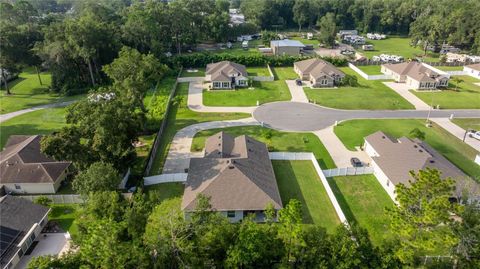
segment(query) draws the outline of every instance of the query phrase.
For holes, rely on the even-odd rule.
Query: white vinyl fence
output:
[[[455,71],[446,71],[446,73],[448,73],[450,75],[454,76],[458,76],[467,75],[467,73],[466,72],[462,70],[460,71],[461,70],[457,70]]]
[[[269,65],[267,63],[267,68],[270,75],[268,76],[251,76],[252,80],[257,81],[274,81],[275,78],[271,69]]]
[[[76,204],[83,203],[84,201],[79,194],[66,194],[64,195],[19,195],[15,197],[18,197],[23,198],[33,202],[34,201],[38,198],[41,197],[45,197],[51,200],[53,204]]]
[[[158,184],[162,183],[177,182],[185,182],[187,179],[188,173],[173,173],[169,174],[164,174],[147,177],[144,177],[144,185],[146,186]]]
[[[364,72],[360,69],[351,63],[349,63],[348,66],[356,72],[362,77],[368,80],[386,80],[391,79],[393,78],[389,75],[381,74],[383,75],[369,75]]]
[[[348,222],[334,194],[332,190],[329,185],[325,175],[324,174],[313,153],[309,152],[270,152],[269,155],[271,160],[308,160],[312,162],[316,171],[320,178],[321,182],[324,187],[331,202],[336,212],[339,219],[343,224],[348,225]]]
[[[359,175],[366,174],[371,174],[375,173],[373,167],[348,167],[346,168],[339,168],[333,169],[323,170],[323,172],[326,177],[343,176]]]

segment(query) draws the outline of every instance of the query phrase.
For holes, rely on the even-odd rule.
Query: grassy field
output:
[[[449,88],[441,91],[430,92],[426,91],[427,92],[411,91],[411,92],[428,104],[432,103],[432,97],[434,106],[439,105],[441,109],[462,109],[460,108],[480,109],[480,86],[473,83],[480,83],[480,80],[473,78],[469,76],[457,76],[464,81],[460,83],[459,82],[457,91],[455,92],[456,84],[452,79],[449,81]]]
[[[394,203],[382,187],[378,182],[374,175],[360,175],[356,176],[344,176],[331,178],[327,179],[345,215],[350,223],[354,222],[367,229],[369,233],[370,237],[374,244],[379,245],[386,239],[391,236],[390,230],[389,219],[384,210],[385,208],[394,206]]]
[[[148,192],[154,192],[158,193],[154,196],[159,198],[159,202],[163,201],[167,199],[178,199],[179,201],[179,206],[181,203],[181,199],[183,195],[184,189],[184,184],[180,182],[176,182],[172,183],[164,183],[148,186],[144,188]]]
[[[314,38],[314,39],[309,40],[305,38],[299,37],[293,37],[289,39],[296,40],[297,40],[301,42],[305,45],[314,45],[314,48],[317,48],[320,43],[318,39],[315,38],[315,35]],[[306,34],[305,35],[306,37]]]
[[[351,69],[347,67],[342,67],[340,68],[344,73],[358,77],[359,86],[355,87],[343,86],[338,88],[324,89],[312,89],[308,87],[304,88],[306,94],[309,99],[323,106],[341,109],[366,109],[371,110],[394,109],[413,109],[414,107],[399,95],[380,81],[371,81],[364,79]]]
[[[139,143],[138,145],[135,149],[137,156],[134,162],[131,167],[131,171],[132,175],[138,175],[142,176],[149,152],[153,144],[156,134],[151,134],[153,135],[148,135],[140,136],[139,139]]]
[[[41,73],[41,79],[44,85],[40,85],[37,74],[33,68],[29,68],[20,73],[19,78],[9,83],[9,87],[12,95],[6,95],[5,89],[2,86],[2,92],[0,95],[0,114],[3,114],[27,108],[51,103],[67,101],[76,99],[79,96],[71,96],[67,97],[58,94],[50,93],[48,89],[51,84],[51,77],[50,73]]]
[[[261,105],[269,102],[291,100],[291,94],[285,82],[277,80],[268,82],[253,81],[253,85],[254,89],[245,88],[241,88],[234,90],[213,90],[209,91],[207,90],[203,91],[203,103],[207,106],[256,106],[258,100]]]
[[[201,77],[205,76],[205,68],[192,68],[190,71],[196,70],[196,72],[189,72],[188,68],[184,69],[183,69],[180,75],[180,77]]]
[[[291,80],[299,78],[299,77],[294,71],[293,67],[272,67],[272,71],[274,75],[276,80]]]
[[[381,75],[381,66],[379,65],[368,65],[366,66],[355,66],[358,68],[368,75]]]
[[[434,68],[445,71],[461,71],[463,70],[463,66],[434,66]]]
[[[51,207],[51,211],[49,214],[49,220],[57,222],[62,229],[69,232],[74,240],[78,235],[78,228],[75,222],[75,218],[77,217],[76,212],[79,208],[80,205],[74,204],[53,204],[49,207]]]
[[[326,228],[328,232],[333,232],[340,222],[324,188],[311,162],[307,161],[272,161],[283,205],[285,206],[290,199],[298,199],[303,205],[302,209],[303,221],[306,224],[315,224]]]
[[[480,118],[454,118],[452,122],[466,130],[469,129],[480,130]]]
[[[411,39],[407,37],[390,36],[386,39],[382,40],[367,40],[367,44],[371,44],[375,46],[373,51],[366,51],[360,50],[363,55],[369,58],[371,58],[376,55],[385,54],[390,54],[403,56],[405,59],[419,57],[423,57],[424,54],[423,49],[421,46],[414,47],[410,45]],[[423,60],[429,62],[433,61],[437,62],[439,61],[438,54],[431,53],[427,53],[427,57]]]
[[[247,67],[247,71],[249,76],[270,76],[270,74],[268,70],[267,66],[261,66],[257,67]]]
[[[417,119],[390,119],[388,120],[353,120],[342,123],[335,127],[334,131],[348,149],[354,150],[356,146],[362,145],[365,137],[375,132],[380,130],[398,138],[404,136],[408,136],[412,129],[417,128],[426,133],[426,142],[467,174],[476,179],[480,179],[480,167],[473,162],[477,151],[443,129],[435,124],[430,128],[425,127],[425,120]]]
[[[216,121],[221,120],[228,120],[246,118],[250,116],[249,114],[241,113],[198,113],[190,110],[187,106],[188,83],[179,83],[177,89],[174,103],[171,107],[171,110],[167,119],[167,127],[161,139],[160,145],[155,158],[153,166],[150,172],[151,175],[156,175],[161,173],[166,156],[167,156],[171,141],[178,130],[190,125],[202,122]]]
[[[261,127],[262,126],[247,126],[243,127],[234,127],[201,131],[197,133],[193,140],[192,147],[192,151],[199,151],[203,150],[206,138],[220,131],[224,131],[235,136],[244,135],[248,135],[262,142],[266,143],[270,151],[308,152],[313,152],[317,160],[322,168],[325,169],[335,168],[335,165],[328,152],[316,135],[309,133],[304,133],[282,132]],[[266,133],[270,133],[272,138],[268,139]]]
[[[36,111],[24,114],[13,118],[4,122],[0,125],[0,148],[3,148],[10,135],[26,135],[45,134],[49,134],[66,126],[65,119],[65,108],[50,108]]]

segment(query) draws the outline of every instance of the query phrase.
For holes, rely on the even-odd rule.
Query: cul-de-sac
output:
[[[41,0],[0,0],[0,269],[108,269],[245,268],[419,268],[480,269],[480,1],[474,0]]]

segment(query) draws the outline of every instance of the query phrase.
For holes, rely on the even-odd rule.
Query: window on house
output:
[[[229,88],[230,86],[229,82],[223,82],[222,85],[223,88]]]
[[[325,85],[329,82],[325,79],[322,79],[320,84],[323,85]]]
[[[24,253],[22,249],[19,249],[18,256],[21,258],[22,257]]]
[[[239,85],[243,86],[246,85],[246,81],[244,80],[239,80]]]
[[[227,211],[227,217],[230,218],[234,218],[236,216],[235,211]]]
[[[213,82],[213,87],[215,88],[219,88],[221,85],[221,83],[217,82]]]
[[[388,187],[390,183],[389,180],[387,180],[386,184]]]
[[[15,186],[15,189],[18,189],[16,190],[21,189],[21,186],[17,184],[13,185]]]

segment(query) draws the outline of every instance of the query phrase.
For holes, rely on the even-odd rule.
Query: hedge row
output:
[[[315,57],[317,56],[277,56],[255,55],[233,55],[225,54],[203,53],[193,54],[178,55],[169,59],[170,61],[169,65],[173,67],[177,67],[181,66],[186,67],[205,67],[207,64],[226,60],[241,64],[248,66],[260,66],[268,64],[272,66],[292,66],[294,62]],[[317,57],[329,62],[336,66],[347,66],[347,60],[342,58],[334,57],[318,57]]]

